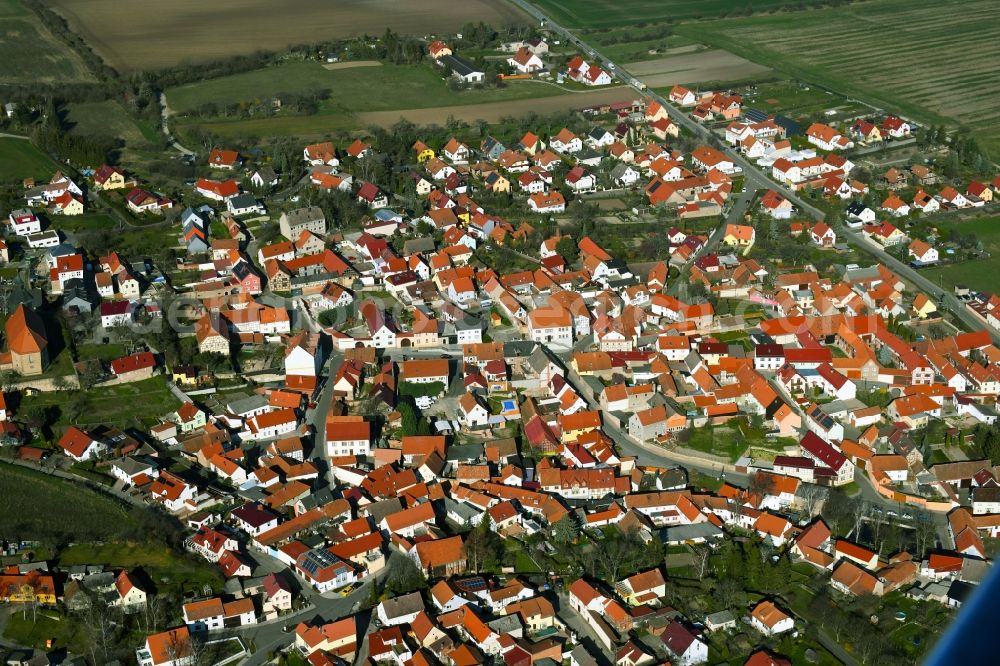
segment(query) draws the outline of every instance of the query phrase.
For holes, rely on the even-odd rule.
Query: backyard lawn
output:
[[[24,613],[18,612],[11,613],[3,633],[4,637],[17,644],[42,649],[66,649],[78,654],[85,653],[89,644],[86,626],[80,622],[63,616],[60,612],[50,609],[39,609],[34,619],[30,611]],[[46,644],[51,640],[51,646]]]
[[[729,428],[706,426],[692,429],[690,437],[682,446],[715,456],[726,458],[731,462],[735,462],[743,453],[747,446],[745,441],[736,435],[735,431]]]
[[[86,392],[86,408],[77,424],[93,425],[109,423],[123,427],[136,425],[138,423],[150,425],[153,420],[174,410],[180,405],[179,400],[169,391],[162,377],[153,377],[143,381],[107,387],[97,387]],[[66,401],[66,396],[55,392],[45,392],[30,396],[23,396],[21,410],[35,405],[46,406],[62,406]],[[55,426],[67,426],[71,424],[69,409],[61,408]]]
[[[962,235],[973,234],[991,256],[977,260],[964,260],[934,268],[925,269],[920,272],[930,280],[947,288],[960,284],[975,290],[980,290],[992,293],[1000,293],[1000,215],[993,215],[970,220],[962,220],[952,217],[930,221],[938,231],[941,238],[948,239],[953,229]]]

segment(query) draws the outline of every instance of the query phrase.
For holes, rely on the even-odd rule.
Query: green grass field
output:
[[[363,67],[334,70],[327,70],[319,62],[295,62],[287,64],[173,88],[167,91],[168,102],[172,110],[182,113],[207,103],[223,104],[274,96],[284,93],[302,93],[325,88],[332,91],[331,97],[321,105],[320,114],[366,111],[381,111],[515,100],[565,94],[556,87],[513,82],[504,88],[460,91],[450,90],[443,78],[443,73],[430,65]]]
[[[940,122],[972,128],[989,148],[1000,148],[1000,91],[995,82],[1000,63],[995,46],[1000,40],[1000,24],[995,21],[996,4],[990,0],[874,0],[836,8],[682,24],[675,28],[678,34],[730,51],[803,80],[851,95],[926,123]]]
[[[17,0],[0,0],[0,62],[4,63],[0,70],[0,83],[37,83],[93,81],[92,76],[78,55],[67,45],[48,32],[35,15],[29,11]]]
[[[32,177],[37,179],[50,178],[57,168],[54,162],[27,140],[7,137],[0,137],[0,183],[19,182],[25,178]]]
[[[980,290],[992,293],[1000,293],[1000,214],[965,221],[945,220],[934,221],[933,226],[937,227],[942,237],[947,239],[954,228],[961,234],[974,234],[987,252],[991,254],[989,258],[978,260],[966,260],[936,268],[925,269],[920,272],[929,279],[948,288],[960,284],[975,290]]]
[[[118,102],[109,100],[101,102],[75,103],[67,105],[67,120],[71,127],[71,133],[86,136],[121,138],[130,146],[147,143],[157,138],[154,128],[152,136],[147,136],[143,130]]]
[[[593,45],[605,56],[617,63],[628,63],[660,57],[664,50],[685,46],[693,43],[690,39],[672,33],[668,26],[652,26],[645,28],[630,27],[607,29],[591,29],[583,32],[581,36],[584,40]],[[657,50],[657,54],[651,54],[650,49]]]
[[[322,101],[315,115],[280,114],[270,117],[205,119],[178,115],[173,120],[180,134],[198,128],[225,137],[316,136],[335,131],[361,129],[366,125],[357,113],[476,105],[493,102],[517,101],[568,95],[555,85],[525,81],[513,81],[503,88],[456,91],[449,89],[440,72],[430,65],[365,67],[329,70],[316,62],[295,62],[251,72],[182,86],[166,91],[170,108],[180,114],[208,103],[223,104],[323,89],[332,90],[330,98]],[[441,123],[448,115],[442,112]]]
[[[742,12],[749,4],[757,11],[776,9],[788,3],[781,0],[757,0],[752,3],[738,3],[728,0],[595,0],[584,2],[575,0],[531,0],[557,22],[568,28],[596,28],[614,26],[633,25],[664,21],[669,18],[675,21],[719,17],[721,13]]]
[[[114,219],[107,214],[103,213],[90,213],[78,216],[70,216],[60,217],[53,221],[53,226],[58,229],[68,232],[78,233],[103,229],[114,229],[118,226]]]

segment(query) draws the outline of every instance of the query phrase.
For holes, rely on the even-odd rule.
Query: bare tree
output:
[[[111,610],[102,599],[94,598],[88,609],[87,622],[90,632],[91,650],[95,663],[104,663],[112,660],[112,654],[118,643],[117,636],[120,624],[114,616]]]
[[[924,509],[918,509],[913,513],[914,519],[913,524],[918,550],[917,556],[922,558],[929,548],[936,544],[937,538],[937,527],[930,513]]]
[[[799,496],[802,510],[808,519],[814,518],[820,511],[827,492],[818,486],[813,484],[801,484],[799,491]]]
[[[707,571],[710,558],[710,551],[707,547],[693,548],[693,565],[698,574],[698,578],[703,579]]]
[[[750,494],[758,498],[758,502],[763,500],[768,496],[772,494],[774,489],[774,479],[771,474],[756,472],[750,478],[748,490]]]
[[[856,538],[861,526],[870,510],[868,503],[862,500],[858,500],[853,502],[851,506],[851,515],[853,522],[853,528],[850,532],[856,540]]]

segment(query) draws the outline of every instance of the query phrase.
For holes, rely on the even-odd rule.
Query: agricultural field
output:
[[[671,19],[675,21],[717,17],[733,12],[740,12],[746,8],[747,3],[735,3],[730,0],[592,0],[584,3],[574,0],[530,0],[556,21],[567,28],[592,28],[643,24]],[[785,0],[757,0],[751,4],[756,11],[774,10],[788,4]]]
[[[94,80],[81,58],[73,50],[50,33],[32,13],[17,0],[0,0],[0,62],[4,63],[0,70],[0,83],[32,83],[85,82]]]
[[[1000,25],[995,20],[996,4],[990,0],[874,0],[836,8],[684,24],[675,28],[678,34],[730,51],[793,76],[868,101],[926,123],[937,122],[964,126],[978,133],[984,145],[996,152],[1000,145],[1000,89],[995,85],[1000,62],[995,46],[1000,40]]]
[[[37,179],[50,178],[57,168],[55,163],[28,140],[9,137],[0,137],[0,183],[18,182],[27,177],[33,177]]]
[[[671,54],[659,58],[637,62],[628,66],[628,72],[652,88],[668,88],[678,84],[692,84],[708,82],[741,82],[768,76],[772,70],[726,51],[715,49],[703,50],[698,47],[681,47]]]
[[[130,515],[125,505],[74,483],[38,472],[0,463],[0,485],[4,490],[0,504],[0,532],[13,538],[34,539],[52,545],[74,540],[89,541],[113,539],[138,529],[138,524]],[[52,516],[58,516],[60,520],[53,520]]]
[[[281,3],[262,0],[238,0],[227,3],[223,9],[199,0],[172,0],[166,3],[154,0],[131,0],[126,11],[118,0],[46,0],[112,67],[124,72],[158,69],[186,62],[202,62],[265,50],[278,51],[292,45],[371,34],[382,34],[387,27],[404,34],[418,35],[458,31],[464,23],[483,21],[498,26],[527,22],[526,17],[511,4],[487,0],[426,0],[402,3],[395,0],[342,0],[338,2],[317,2],[313,0],[285,0]],[[135,17],[156,17],[156,21],[141,21]]]

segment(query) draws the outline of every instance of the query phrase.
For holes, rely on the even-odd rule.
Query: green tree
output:
[[[567,514],[551,527],[551,538],[557,543],[563,545],[571,544],[577,537],[580,531],[579,526],[573,518],[571,514]]]
[[[579,254],[579,250],[575,241],[570,236],[563,236],[558,241],[555,249],[557,253],[565,259],[568,264],[572,264],[577,261]]]
[[[489,514],[484,513],[480,523],[467,534],[464,545],[466,564],[469,570],[476,573],[498,571],[501,563],[501,556],[504,551],[501,539],[490,527]]]
[[[389,573],[386,579],[385,590],[392,596],[398,596],[427,588],[427,579],[423,573],[409,557],[401,557],[389,567]]]

